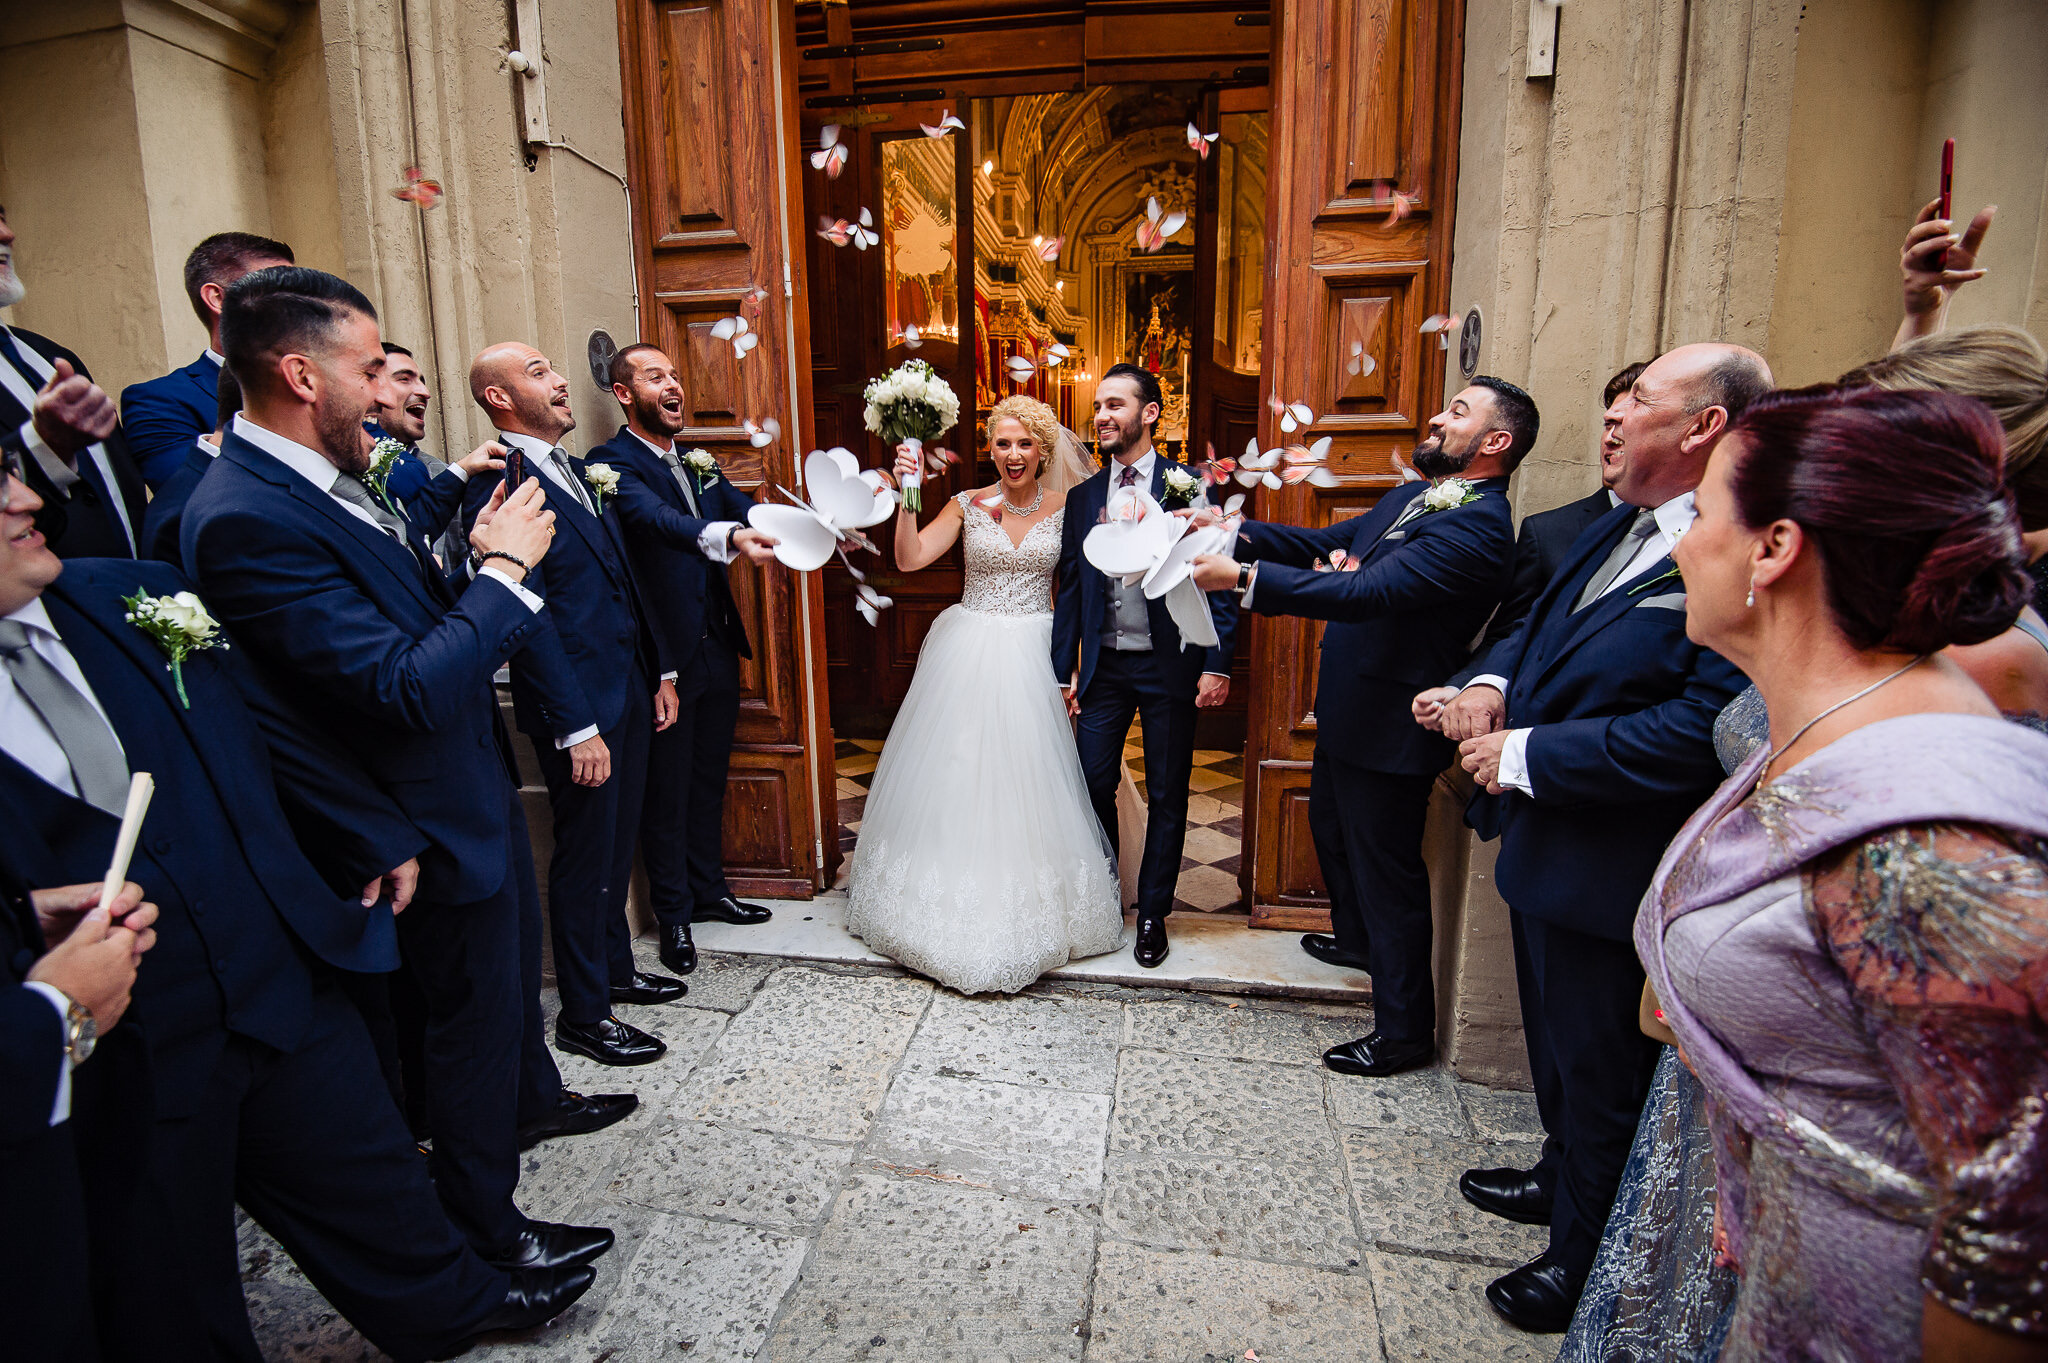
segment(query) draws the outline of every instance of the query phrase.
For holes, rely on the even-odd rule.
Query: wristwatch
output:
[[[65,1047],[73,1067],[83,1063],[92,1053],[96,1046],[97,1034],[96,1023],[90,1011],[79,1003],[67,1000]]]
[[[1235,591],[1240,595],[1249,589],[1253,567],[1252,562],[1240,563]]]

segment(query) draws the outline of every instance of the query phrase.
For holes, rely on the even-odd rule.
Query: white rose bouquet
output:
[[[958,398],[927,361],[912,359],[885,375],[871,381],[864,390],[866,428],[891,444],[908,443],[922,464],[922,444],[943,434],[958,422],[960,407]],[[921,510],[921,471],[903,478],[902,505],[914,512]]]
[[[388,492],[388,479],[396,464],[406,451],[406,446],[394,437],[385,436],[376,440],[373,446],[370,466],[361,476],[361,480],[385,507],[395,515],[403,515]]]
[[[1184,467],[1169,464],[1164,470],[1162,476],[1164,495],[1161,500],[1161,505],[1170,510],[1191,506],[1195,496],[1202,486],[1200,479]]]
[[[167,668],[172,674],[181,706],[190,708],[182,677],[182,662],[193,653],[214,647],[229,648],[226,638],[220,636],[218,622],[212,617],[196,594],[186,591],[170,596],[150,597],[139,588],[136,595],[123,598],[127,622],[139,628],[161,648],[167,657]]]
[[[1470,480],[1452,477],[1437,482],[1422,495],[1422,502],[1425,513],[1451,509],[1479,500],[1482,496],[1475,491]]]
[[[606,463],[592,463],[585,466],[585,480],[592,490],[596,514],[602,516],[605,498],[616,493],[619,483],[619,476],[615,468]]]
[[[699,479],[700,489],[707,489],[715,483],[720,475],[719,466],[714,456],[702,448],[694,448],[682,454],[682,461]]]

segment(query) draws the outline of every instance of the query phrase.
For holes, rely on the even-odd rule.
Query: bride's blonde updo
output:
[[[1058,438],[1059,424],[1055,412],[1047,404],[1022,394],[1014,394],[999,401],[991,410],[987,419],[987,427],[991,440],[996,424],[1003,419],[1014,419],[1022,425],[1032,437],[1040,458],[1038,475],[1042,477],[1058,454]]]

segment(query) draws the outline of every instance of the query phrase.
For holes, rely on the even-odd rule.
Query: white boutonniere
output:
[[[385,507],[395,515],[402,514],[388,491],[388,478],[406,451],[406,446],[394,437],[384,436],[374,442],[370,466],[361,476],[361,480]]]
[[[682,457],[682,462],[698,477],[701,489],[706,489],[717,481],[720,470],[716,460],[707,450],[696,448],[686,452]]]
[[[151,638],[165,653],[182,708],[190,709],[182,677],[182,662],[193,653],[214,647],[229,648],[227,640],[219,634],[219,623],[210,615],[197,595],[188,591],[169,596],[150,597],[139,588],[135,596],[122,598],[127,610],[125,618]]]
[[[1421,496],[1425,513],[1455,508],[1481,499],[1481,494],[1475,491],[1470,480],[1452,477],[1443,479],[1432,486]]]
[[[1191,505],[1195,493],[1201,486],[1200,479],[1184,468],[1169,464],[1162,473],[1164,495],[1161,500],[1162,507],[1171,510]]]
[[[618,486],[619,475],[611,465],[604,463],[590,463],[586,467],[584,476],[594,495],[596,513],[602,516],[605,498],[615,494]]]

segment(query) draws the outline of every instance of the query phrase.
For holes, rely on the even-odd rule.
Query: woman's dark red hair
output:
[[[1990,409],[1976,400],[1934,391],[1821,388],[1775,392],[1753,404],[1733,423],[1730,434],[1745,442],[1731,481],[1737,515],[1752,530],[1785,518],[1797,523],[1820,555],[1831,614],[1850,641],[1860,649],[1887,648],[1920,654],[1985,640],[2010,629],[2030,594],[2016,512],[2003,480],[2003,432]]]

